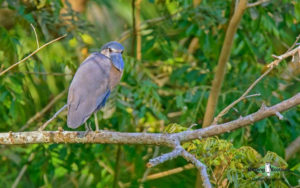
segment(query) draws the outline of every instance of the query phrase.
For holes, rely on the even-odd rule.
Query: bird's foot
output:
[[[103,131],[99,129],[97,129],[96,128],[95,133],[99,133]]]
[[[91,131],[93,131],[90,126],[90,124],[86,123],[85,124],[85,130],[86,128],[84,135],[85,136]]]

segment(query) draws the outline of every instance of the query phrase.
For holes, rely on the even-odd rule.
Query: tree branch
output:
[[[144,181],[154,180],[156,179],[163,178],[163,177],[171,175],[182,172],[182,171],[192,169],[196,167],[194,165],[189,163],[190,164],[184,165],[186,166],[179,167],[169,170],[168,170],[161,172],[153,174],[148,175],[145,179]]]
[[[211,188],[212,187],[211,185],[208,177],[209,177],[207,173],[206,166],[202,163],[194,156],[190,153],[185,150],[182,150],[182,156],[188,161],[192,162],[197,168],[201,175],[202,183],[203,181],[203,186],[207,188]]]
[[[278,113],[289,109],[300,104],[300,93],[299,93],[292,97],[271,107],[262,106],[258,111],[245,117],[242,117],[236,120],[222,124],[216,125],[192,131],[191,130],[178,133],[169,134],[155,133],[124,133],[108,131],[96,132],[88,132],[88,133],[81,131],[78,132],[74,131],[64,131],[61,129],[58,131],[41,131],[0,133],[0,144],[8,145],[19,144],[53,143],[89,143],[112,144],[141,144],[162,145],[175,148],[172,152],[163,155],[149,161],[148,166],[151,167],[159,164],[176,157],[181,156],[195,165],[199,170],[204,187],[211,187],[205,165],[198,160],[191,154],[184,150],[180,145],[180,143],[196,139],[217,135],[237,129],[255,122],[270,116],[278,114]]]
[[[125,133],[109,131],[95,132],[89,132],[84,137],[85,131],[65,131],[61,130],[57,131],[42,131],[20,132],[16,132],[0,133],[0,144],[6,145],[21,144],[55,143],[88,143],[111,144],[137,144],[160,145],[171,147],[176,147],[175,141],[185,142],[190,140],[219,135],[254,123],[267,117],[276,115],[277,112],[282,112],[287,110],[300,104],[300,92],[298,94],[273,106],[269,107],[262,106],[257,112],[251,114],[229,122],[217,125],[213,125],[209,127],[196,130],[191,130],[178,133],[169,134],[157,133]]]
[[[20,131],[22,131],[29,127],[29,125],[39,118],[43,116],[58,100],[64,96],[64,94],[68,91],[67,89],[65,90],[52,99],[40,112],[38,112],[33,116],[29,119],[23,127],[21,127]]]
[[[226,64],[229,58],[232,45],[233,44],[234,36],[236,32],[241,19],[247,7],[247,0],[240,0],[238,4],[237,8],[232,18],[229,23],[229,25],[226,32],[225,38],[219,58],[217,68],[213,82],[207,105],[203,122],[203,127],[206,127],[210,125],[213,119],[215,111],[216,106],[218,102],[218,99],[221,87],[223,82],[226,69]]]
[[[141,18],[140,12],[140,8],[141,0],[136,0],[135,3],[136,11],[135,26],[134,24],[136,35],[136,57],[138,61],[140,61],[142,57],[141,46],[141,40],[142,40],[141,36],[140,25],[141,21],[140,16]]]
[[[68,106],[66,103],[64,106],[53,115],[53,117],[52,117],[39,128],[39,131],[41,131],[45,129],[49,123],[55,119],[64,109],[68,107]]]
[[[285,160],[289,160],[292,156],[293,158],[293,155],[299,151],[300,151],[300,136],[298,136],[293,142],[288,145],[288,146],[285,150]]]
[[[213,125],[205,128],[192,131],[186,131],[179,133],[177,133],[178,139],[181,141],[189,141],[194,139],[208,137],[222,134],[226,132],[230,132],[231,131],[254,123],[270,116],[275,116],[277,112],[282,112],[287,110],[300,104],[300,93],[297,93],[296,95],[275,105],[271,107],[265,107],[263,104],[262,107],[256,112],[251,114],[229,122],[217,125]]]
[[[263,3],[265,3],[269,1],[270,0],[259,0],[253,3],[249,3],[247,6],[247,8],[249,8],[257,6]]]
[[[147,165],[147,167],[153,167],[166,161],[170,160],[179,156],[181,156],[187,160],[188,161],[192,163],[196,166],[200,173],[204,188],[211,188],[212,186],[209,180],[209,177],[207,173],[206,166],[202,163],[194,156],[190,153],[185,150],[184,149],[180,144],[180,142],[177,137],[174,140],[174,144],[176,145],[175,149],[171,152],[167,153],[155,158],[150,160]]]
[[[181,146],[177,147],[171,152],[167,153],[155,158],[151,159],[147,164],[147,166],[148,168],[156,166],[159,164],[164,163],[164,162],[172,159],[177,157],[182,154],[181,153],[183,148]]]
[[[260,81],[276,66],[284,59],[291,56],[295,55],[296,53],[300,51],[300,46],[298,46],[298,47],[292,50],[290,49],[285,53],[279,56],[276,56],[277,59],[272,62],[269,64],[268,65],[269,68],[253,83],[250,86],[243,94],[243,95],[233,102],[219,113],[214,119],[213,123],[212,123],[213,125],[218,123],[219,119],[223,116],[234,106],[242,100],[246,98],[248,94],[258,83]],[[299,34],[296,41],[297,41],[300,35]]]
[[[67,34],[64,35],[59,37],[45,44],[38,48],[33,52],[27,56],[23,59],[16,63],[12,65],[0,73],[0,77],[1,76],[18,65],[25,61],[38,52],[45,47],[63,38],[67,36]]]

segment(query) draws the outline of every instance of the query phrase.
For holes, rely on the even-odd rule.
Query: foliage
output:
[[[193,124],[198,124],[192,129],[201,128],[202,122],[214,72],[225,35],[226,28],[234,7],[230,1],[203,1],[195,8],[191,0],[165,1],[141,1],[141,20],[145,23],[141,32],[142,38],[142,61],[137,61],[133,53],[135,46],[131,44],[132,32],[131,1],[90,0],[84,13],[73,12],[69,3],[65,4],[59,0],[49,1],[0,1],[0,18],[6,17],[8,23],[0,22],[0,67],[1,71],[34,51],[36,47],[36,40],[30,24],[34,25],[41,44],[67,33],[67,38],[43,49],[28,61],[0,77],[0,132],[19,131],[33,115],[39,112],[56,96],[67,88],[78,66],[90,52],[96,51],[107,41],[120,39],[123,33],[128,30],[130,37],[122,42],[126,49],[124,56],[126,65],[121,84],[112,94],[105,108],[99,113],[101,128],[125,132],[179,132],[187,129]],[[300,110],[298,106],[283,114],[284,120],[273,117],[257,122],[253,126],[236,130],[221,136],[185,143],[184,146],[208,166],[212,183],[234,187],[249,186],[258,187],[299,185],[299,153],[288,161],[283,161],[285,148],[300,134]],[[110,187],[113,182],[116,164],[117,145],[82,145],[78,144],[68,145],[43,145],[12,146],[1,148],[1,161],[0,182],[3,187],[11,187],[23,165],[28,164],[28,168],[21,180],[19,187]],[[272,54],[278,55],[286,51],[296,38],[300,30],[300,10],[298,1],[271,1],[249,9],[243,17],[235,38],[225,80],[217,109],[217,113],[239,97],[266,68],[266,64],[273,60]],[[299,91],[299,71],[295,68],[290,70],[291,64],[289,60],[283,62],[256,86],[251,94],[260,93],[262,97],[250,98],[241,102],[223,118],[222,122],[230,121],[258,110],[262,104],[271,105],[290,97]],[[124,145],[120,156],[119,181],[127,187],[138,187],[146,169],[145,163],[153,157],[154,146],[132,146]],[[187,170],[177,174],[145,182],[144,187],[190,187],[194,185],[197,170]],[[294,173],[274,174],[281,180],[275,181],[250,181],[263,175],[248,171],[248,167],[259,168],[266,162],[273,162],[276,167],[294,169]],[[25,130],[35,130],[66,103],[66,95],[55,104],[53,108],[33,123]],[[152,169],[151,173],[156,173],[186,164],[184,159],[175,159]],[[47,129],[56,130],[59,126],[66,130],[66,114],[62,113]],[[30,153],[35,153],[34,161],[28,162]],[[159,153],[163,153],[170,150],[161,147]],[[191,45],[194,38],[198,39],[196,46]],[[94,118],[90,118],[89,122],[94,126]],[[159,17],[161,21],[149,20]],[[64,73],[58,76],[52,73]]]

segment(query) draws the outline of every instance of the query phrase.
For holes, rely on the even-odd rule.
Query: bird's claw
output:
[[[85,123],[85,130],[86,128],[84,135],[85,137],[91,130],[92,132],[91,126],[90,128],[90,124]]]

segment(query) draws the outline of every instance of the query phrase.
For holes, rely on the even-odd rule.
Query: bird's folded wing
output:
[[[109,94],[109,87],[108,87],[111,64],[108,58],[99,53],[94,53],[87,58],[81,65],[78,69],[73,79],[69,89],[68,102],[68,108],[69,106],[68,115],[68,126],[72,128],[76,128],[85,122],[94,111],[102,104],[104,99],[106,100]]]

